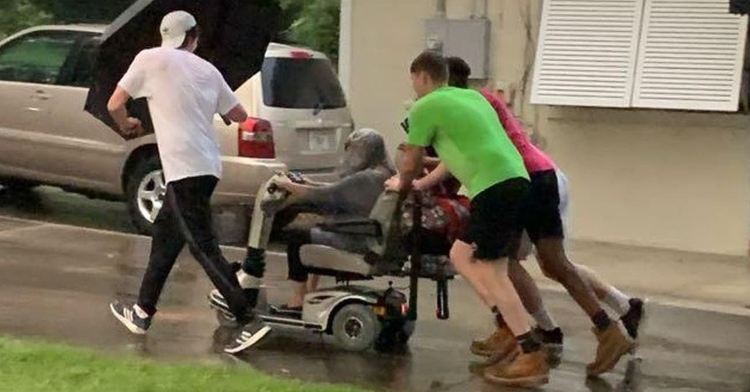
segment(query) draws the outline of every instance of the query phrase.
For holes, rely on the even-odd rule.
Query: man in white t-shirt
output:
[[[210,198],[222,174],[221,149],[212,123],[216,113],[233,122],[243,122],[249,117],[222,75],[213,65],[193,54],[198,44],[200,34],[195,18],[187,12],[177,11],[164,16],[161,25],[162,47],[145,50],[138,54],[118,85],[108,104],[108,108],[114,120],[124,133],[142,134],[141,121],[128,116],[126,104],[130,98],[147,98],[167,187],[164,205],[154,223],[150,260],[142,283],[137,303],[132,305],[116,302],[110,305],[112,313],[133,333],[145,334],[157,309],[156,305],[167,278],[179,254],[187,243],[192,254],[199,262],[215,286],[228,301],[230,310],[244,327],[238,337],[225,350],[230,353],[237,353],[248,348],[264,337],[271,329],[254,316],[232,268],[223,256],[211,227]]]

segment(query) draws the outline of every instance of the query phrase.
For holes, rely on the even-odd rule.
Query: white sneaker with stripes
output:
[[[131,333],[139,335],[145,335],[151,324],[152,317],[150,316],[136,305],[127,305],[120,302],[115,302],[110,304],[110,308],[111,312]]]
[[[271,327],[262,322],[259,318],[255,317],[251,322],[243,327],[235,337],[233,341],[229,343],[225,349],[225,352],[231,354],[238,354],[246,350],[255,345],[259,342],[271,332]]]

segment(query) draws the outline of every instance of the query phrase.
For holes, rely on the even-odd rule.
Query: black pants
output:
[[[215,176],[201,176],[168,183],[164,204],[153,225],[152,249],[148,266],[141,287],[138,303],[147,313],[154,314],[161,292],[178,256],[187,243],[194,258],[199,262],[214,285],[226,299],[230,309],[240,322],[246,321],[249,316],[247,301],[243,295],[235,273],[222,254],[212,227],[210,200],[218,181]]]
[[[313,243],[312,242],[310,231],[306,229],[297,229],[293,230],[288,230],[285,234],[287,245],[288,276],[288,280],[300,283],[308,281],[308,269],[302,263],[300,252],[302,246]]]

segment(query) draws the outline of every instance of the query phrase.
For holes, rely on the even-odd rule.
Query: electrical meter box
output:
[[[462,19],[438,18],[425,20],[426,32],[426,48],[448,57],[455,56],[461,57],[468,63],[472,70],[471,79],[485,79],[489,77],[489,61],[490,21],[486,18]]]

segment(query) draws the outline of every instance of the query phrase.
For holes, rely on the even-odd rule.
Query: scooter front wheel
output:
[[[364,351],[372,347],[380,333],[381,325],[371,306],[358,303],[345,305],[334,316],[332,327],[332,333],[338,345],[343,349],[348,351],[357,352]]]

